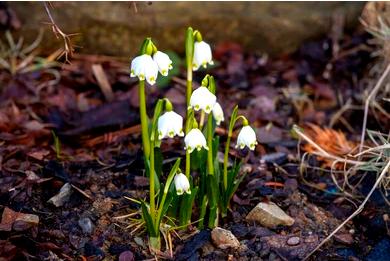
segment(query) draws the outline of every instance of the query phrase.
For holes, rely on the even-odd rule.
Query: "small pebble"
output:
[[[57,207],[60,207],[64,205],[69,200],[72,193],[72,186],[70,183],[66,183],[60,190],[59,193],[54,196],[47,201]]]
[[[85,218],[81,218],[78,222],[78,223],[82,230],[84,234],[90,235],[92,233],[93,229],[93,225],[91,220],[89,220],[91,219],[87,217]]]
[[[300,238],[298,237],[291,237],[287,240],[287,244],[290,246],[295,246],[299,244],[300,242]]]
[[[119,261],[132,261],[136,260],[134,258],[134,254],[130,251],[125,251],[121,253],[119,257]]]

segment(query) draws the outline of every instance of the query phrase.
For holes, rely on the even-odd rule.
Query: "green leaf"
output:
[[[171,202],[167,203],[166,200],[166,198],[170,187],[174,177],[177,172],[178,168],[179,168],[181,159],[179,158],[178,158],[175,163],[173,167],[172,167],[167,179],[164,189],[162,199],[158,208],[158,212],[156,222],[159,227],[161,220],[163,216],[166,212],[170,203]]]
[[[141,202],[142,216],[145,222],[148,233],[150,237],[157,237],[158,234],[156,230],[154,225],[153,220],[148,210],[148,208],[146,204],[142,199]]]

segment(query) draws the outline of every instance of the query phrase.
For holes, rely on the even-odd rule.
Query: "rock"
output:
[[[329,33],[332,23],[332,17],[335,11],[342,13],[346,20],[346,27],[351,28],[358,24],[358,18],[365,3],[320,2],[230,2],[221,4],[216,2],[141,2],[133,4],[116,2],[55,2],[50,10],[57,25],[66,33],[81,33],[73,39],[75,44],[84,47],[76,50],[78,52],[125,56],[128,57],[136,54],[144,38],[150,36],[158,42],[158,48],[163,50],[170,49],[183,52],[184,32],[188,25],[201,31],[205,40],[213,45],[223,42],[237,42],[243,44],[245,49],[266,52],[276,55],[290,53],[296,50],[303,41]],[[51,27],[41,22],[50,22],[41,2],[31,2],[20,3],[9,2],[10,6],[21,20],[22,26],[19,32],[24,37],[25,42],[29,42],[35,38],[40,27],[46,29],[41,49],[54,50],[62,47],[63,43],[57,39],[51,31]]]
[[[299,244],[300,242],[300,238],[296,236],[292,237],[291,237],[287,240],[287,244],[290,246],[295,246]]]
[[[11,209],[7,207],[6,206],[3,212],[1,221],[0,226],[0,231],[10,231],[13,229],[16,231],[23,231],[35,226],[39,225],[39,218],[37,215],[18,212],[16,212]]]
[[[142,247],[142,248],[146,248],[146,246],[142,238],[140,237],[134,237],[134,240],[137,244],[138,245]]]
[[[212,230],[211,235],[212,240],[215,246],[216,245],[218,248],[222,249],[233,248],[235,249],[240,247],[240,243],[237,239],[232,233],[231,231],[218,227],[217,227]]]
[[[63,185],[58,194],[54,196],[48,200],[48,203],[50,203],[57,207],[60,207],[64,205],[69,199],[73,191],[72,192],[72,187],[70,183],[67,183]]]
[[[134,255],[131,251],[126,251],[122,252],[119,256],[119,259],[117,260],[122,261],[133,261],[135,260]]]
[[[254,207],[246,217],[246,221],[253,221],[258,223],[266,227],[270,228],[274,228],[280,225],[285,225],[290,226],[294,224],[294,219],[286,214],[286,213],[273,202],[265,203],[261,202]]]
[[[23,214],[18,216],[13,224],[13,229],[16,231],[23,231],[36,226],[39,224],[39,218],[37,215],[31,214],[26,214],[20,213],[18,214]]]
[[[92,222],[90,218],[86,217],[85,218],[81,218],[78,222],[78,224],[81,228],[84,234],[90,235],[92,232],[94,227]]]

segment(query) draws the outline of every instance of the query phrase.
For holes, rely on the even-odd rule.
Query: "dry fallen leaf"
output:
[[[322,128],[316,125],[312,124],[308,124],[308,128],[305,128],[305,133],[319,146],[327,152],[336,156],[343,158],[348,158],[352,151],[356,148],[357,144],[354,142],[348,140],[343,132],[334,130],[329,128]],[[343,167],[342,163],[333,166],[333,159],[326,158],[322,157],[318,157],[318,159],[324,162],[324,167],[334,167],[338,168]],[[303,146],[304,151],[311,153],[317,152],[317,150],[314,146],[308,143]]]

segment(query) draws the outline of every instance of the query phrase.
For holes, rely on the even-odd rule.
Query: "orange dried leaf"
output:
[[[343,158],[348,158],[351,153],[356,147],[356,143],[348,140],[343,132],[334,130],[329,128],[322,128],[313,124],[309,124],[307,128],[305,128],[305,132],[317,145],[330,154]],[[309,153],[319,152],[312,144],[308,143],[303,146],[303,150]],[[334,159],[319,157],[320,160],[324,161],[324,167],[332,167]],[[344,165],[342,164],[336,164],[336,168],[342,167]]]

